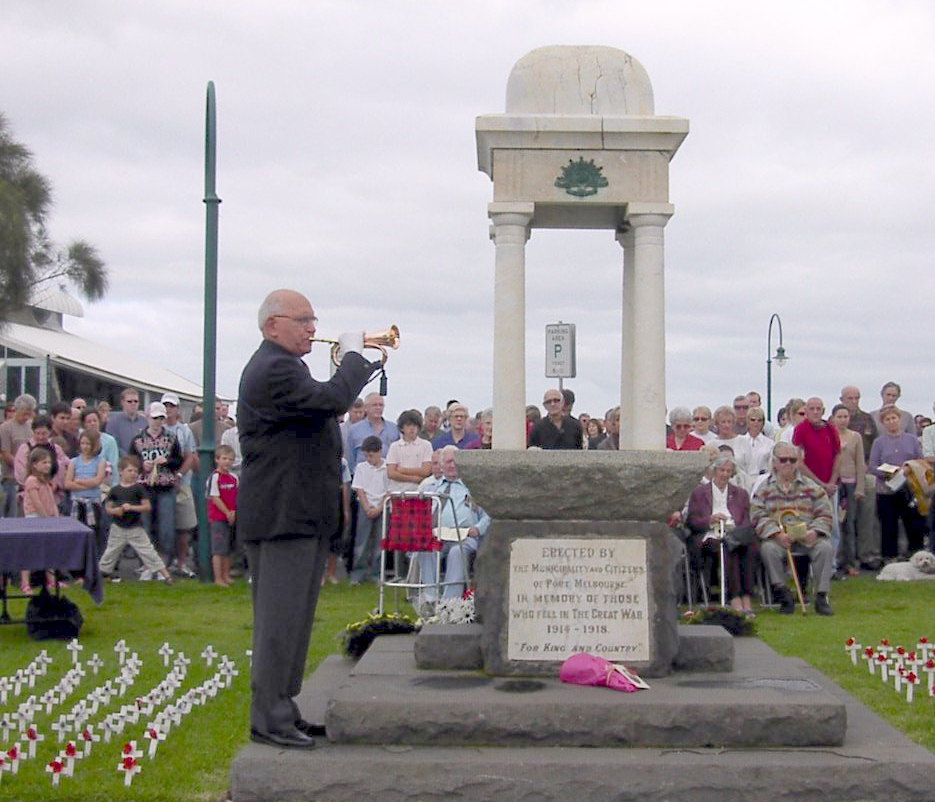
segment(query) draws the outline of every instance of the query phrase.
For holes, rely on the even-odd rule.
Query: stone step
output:
[[[326,715],[327,738],[335,743],[404,745],[646,747],[802,747],[835,746],[843,744],[847,722],[843,703],[803,673],[801,661],[780,657],[758,640],[739,639],[734,672],[681,674],[650,680],[651,690],[628,694],[606,689],[568,685],[551,678],[498,678],[471,671],[419,671],[413,656],[397,638],[379,638],[334,695]]]
[[[481,624],[426,624],[415,638],[414,655],[418,668],[425,670],[477,670],[483,667],[483,657],[481,649],[482,629]],[[732,636],[721,626],[699,625],[678,625],[679,640],[678,649],[674,662],[674,669],[682,671],[731,671],[733,667],[734,647]]]

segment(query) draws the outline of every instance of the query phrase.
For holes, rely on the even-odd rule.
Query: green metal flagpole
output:
[[[217,307],[218,215],[218,207],[221,202],[215,191],[216,177],[216,116],[214,83],[209,81],[207,88],[205,146],[205,198],[206,209],[204,309],[203,394],[203,418],[202,439],[199,448],[199,469],[193,488],[198,514],[198,559],[199,575],[202,581],[212,581],[209,534],[206,510],[205,485],[214,468],[215,428],[216,333]]]

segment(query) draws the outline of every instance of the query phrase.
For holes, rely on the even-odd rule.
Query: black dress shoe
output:
[[[779,613],[786,615],[794,613],[795,607],[795,601],[789,589],[783,585],[777,585],[772,588],[773,599],[779,606]]]
[[[314,739],[295,729],[290,732],[282,733],[261,733],[254,729],[251,729],[251,740],[255,742],[279,748],[300,749],[314,749],[316,745]]]
[[[814,605],[815,611],[820,615],[829,616],[833,615],[833,611],[825,593],[817,593]]]
[[[320,725],[315,725],[303,719],[300,719],[294,723],[296,728],[300,733],[310,737],[315,736],[324,736],[326,733],[325,727]]]

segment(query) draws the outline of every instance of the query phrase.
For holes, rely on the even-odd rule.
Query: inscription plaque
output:
[[[519,538],[511,543],[509,574],[508,655],[509,660],[563,660],[575,653],[588,652],[613,661],[650,661],[650,619],[647,572],[646,543],[644,539],[572,538],[547,539]]]

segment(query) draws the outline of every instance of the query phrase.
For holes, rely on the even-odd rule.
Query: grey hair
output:
[[[265,298],[258,310],[258,328],[262,331],[267,320],[277,315],[284,314],[284,309],[282,299],[278,292],[273,292]]]
[[[487,408],[482,411],[481,416],[481,420],[493,420],[493,408]]]
[[[692,413],[687,407],[681,406],[677,406],[670,411],[669,416],[669,421],[670,425],[674,425],[676,421],[692,421]]]
[[[736,462],[733,455],[721,452],[712,462],[711,466],[713,470],[725,464],[730,463],[733,467],[733,474],[736,470]]]
[[[716,424],[718,418],[724,415],[729,415],[736,422],[736,415],[731,407],[726,405],[722,405],[717,408],[712,417]]]
[[[775,460],[779,456],[778,452],[780,448],[786,449],[790,449],[795,452],[796,456],[800,456],[800,448],[796,445],[792,443],[784,441],[778,441],[773,447],[771,451],[771,459]]]
[[[15,410],[25,410],[23,409],[34,410],[37,408],[37,401],[31,394],[21,394],[13,402]]]

